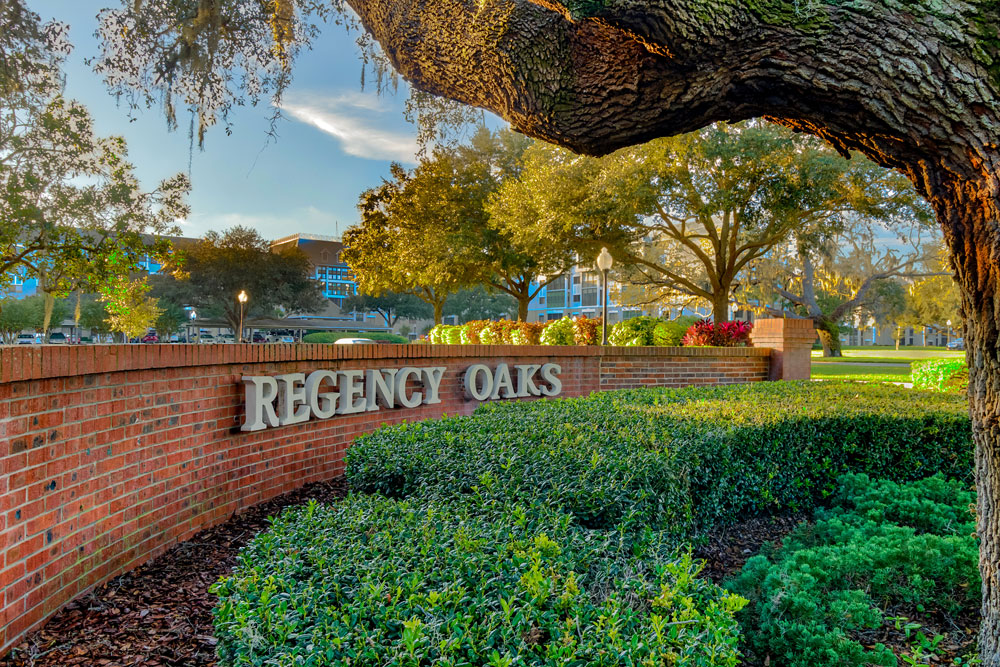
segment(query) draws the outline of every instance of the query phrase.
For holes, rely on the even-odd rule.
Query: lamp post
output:
[[[192,308],[189,315],[190,323],[187,328],[187,342],[191,344],[191,330],[194,322],[197,316],[196,311]]]
[[[613,260],[606,247],[603,247],[596,261],[597,267],[602,273],[602,286],[603,290],[602,311],[602,345],[606,346],[608,342],[607,332],[608,318],[608,272],[612,266]]]
[[[952,320],[948,319],[950,320],[947,320],[948,332],[946,343],[946,344],[951,342],[952,336]]]
[[[241,290],[237,297],[240,304],[240,322],[238,338],[238,342],[242,344],[243,329],[243,325],[244,307],[248,299],[246,292]]]

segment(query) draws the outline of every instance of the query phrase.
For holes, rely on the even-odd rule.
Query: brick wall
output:
[[[308,483],[343,474],[343,454],[355,436],[387,423],[471,412],[478,403],[465,399],[460,375],[473,363],[560,363],[564,397],[585,395],[595,390],[654,385],[713,384],[764,380],[768,375],[769,349],[612,348],[481,346],[183,345],[43,346],[0,347],[0,649],[0,654],[66,603],[91,588],[142,563],[175,544],[245,508]],[[273,375],[302,371],[397,367],[404,366],[446,366],[440,392],[441,403],[410,409],[370,412],[247,433],[236,430],[242,415],[242,375]]]

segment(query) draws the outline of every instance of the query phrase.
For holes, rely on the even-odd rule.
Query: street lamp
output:
[[[608,342],[607,332],[608,314],[608,272],[612,266],[613,260],[606,247],[603,247],[596,261],[597,267],[602,273],[603,297],[602,320],[602,345],[606,346]]]
[[[238,340],[239,343],[242,343],[243,329],[243,325],[244,307],[248,299],[246,292],[241,290],[237,298],[240,304],[240,322]]]
[[[952,336],[952,320],[948,319],[950,320],[947,320],[948,332],[946,344],[951,342]]]

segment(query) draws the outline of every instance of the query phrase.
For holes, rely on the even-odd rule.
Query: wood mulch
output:
[[[257,505],[216,527],[204,530],[189,540],[173,547],[159,557],[73,601],[49,620],[44,627],[30,635],[5,658],[0,658],[0,667],[202,667],[216,664],[215,639],[212,633],[212,611],[217,601],[208,588],[234,566],[239,549],[267,525],[267,518],[281,512],[285,508],[312,500],[335,502],[347,493],[343,477],[329,482],[316,483]]]
[[[0,661],[0,667],[205,667],[217,665],[211,613],[217,599],[207,589],[234,566],[239,549],[267,525],[267,518],[288,507],[312,500],[335,502],[346,495],[346,486],[342,478],[327,482],[312,484],[254,507],[175,546],[157,558],[71,602]],[[806,517],[802,515],[756,518],[712,531],[693,554],[707,562],[702,574],[716,582],[734,573],[766,543],[780,544],[781,539]],[[908,610],[894,610],[893,614],[921,621],[927,630],[939,629],[945,636],[942,653],[929,664],[951,664],[951,658],[968,654],[974,647],[978,618],[953,619],[919,618]],[[887,644],[899,654],[909,646],[903,630],[896,630],[894,621],[887,621],[885,627],[862,639]],[[746,665],[769,665],[769,660],[747,655]]]

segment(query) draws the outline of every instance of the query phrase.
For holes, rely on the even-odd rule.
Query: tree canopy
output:
[[[237,297],[242,290],[249,296],[243,314],[244,318],[302,313],[321,308],[324,301],[318,283],[312,280],[309,260],[301,251],[292,248],[272,253],[269,243],[256,231],[239,225],[222,232],[209,232],[195,245],[185,250],[183,269],[155,280],[153,295],[182,306],[194,306],[200,317],[218,317],[224,319],[234,333],[239,330],[241,310]],[[158,312],[152,319],[160,317]]]

